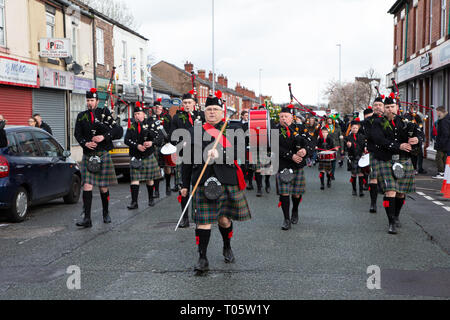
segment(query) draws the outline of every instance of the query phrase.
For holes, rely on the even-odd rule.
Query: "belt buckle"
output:
[[[400,155],[393,155],[392,158],[393,161],[399,161],[400,159]]]

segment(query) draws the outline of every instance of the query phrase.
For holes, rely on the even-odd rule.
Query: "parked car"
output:
[[[127,127],[123,127],[124,133],[122,138],[118,140],[114,140],[113,143],[114,148],[110,152],[111,156],[115,169],[117,175],[123,175],[127,179],[129,178],[130,170],[130,165],[129,148],[124,142],[124,138],[126,134]]]
[[[81,189],[81,175],[79,166],[70,156],[70,152],[64,150],[54,138],[46,132],[38,128],[18,126],[9,126],[5,128],[9,146],[0,149],[0,209],[5,210],[12,222],[20,222],[24,221],[29,211],[29,206],[45,203],[58,198],[63,198],[65,203],[74,204],[79,201]]]

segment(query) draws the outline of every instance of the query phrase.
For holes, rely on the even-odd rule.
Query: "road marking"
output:
[[[424,198],[430,201],[434,201],[434,199],[432,197],[428,196],[424,196]]]
[[[0,227],[4,227],[9,226],[8,224],[0,224]]]
[[[443,207],[446,211],[450,212],[450,207]]]
[[[417,192],[418,195],[422,196],[426,196],[426,194],[421,192]]]
[[[444,206],[444,204],[440,202],[436,201],[433,201],[433,203],[440,206]]]

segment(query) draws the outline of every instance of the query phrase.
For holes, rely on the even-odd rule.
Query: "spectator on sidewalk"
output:
[[[5,124],[6,126],[6,121],[2,115],[0,115],[0,148],[6,147],[8,144],[5,129],[4,131]]]
[[[450,116],[444,107],[439,107],[435,110],[437,111],[438,119],[437,129],[438,133],[435,144],[436,156],[436,163],[438,171],[438,175],[432,178],[439,179],[444,179],[444,175],[446,162],[448,156],[450,156]]]
[[[46,131],[47,132],[51,135],[52,135],[52,131],[50,126],[46,123],[42,121],[42,118],[40,114],[34,114],[33,117],[36,121],[37,123],[36,127]]]

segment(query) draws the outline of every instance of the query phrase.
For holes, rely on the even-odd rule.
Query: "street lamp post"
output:
[[[339,84],[341,84],[342,80],[342,71],[341,56],[342,58],[341,51],[342,46],[341,44],[337,44],[337,45],[339,48]]]
[[[215,12],[214,7],[214,0],[212,0],[212,69],[213,75],[212,84],[213,96],[215,92],[215,25],[214,16]]]

